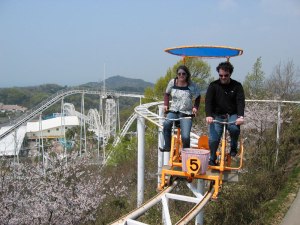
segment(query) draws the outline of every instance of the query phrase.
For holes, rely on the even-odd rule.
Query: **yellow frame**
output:
[[[244,150],[242,138],[240,138],[240,165],[237,167],[231,167],[231,157],[227,153],[227,161],[225,161],[226,142],[226,138],[227,134],[225,126],[224,127],[221,143],[221,150],[219,154],[221,154],[220,166],[208,166],[208,169],[214,170],[218,170],[221,172],[217,175],[199,174],[190,173],[182,171],[181,152],[181,147],[182,147],[180,135],[180,128],[177,129],[177,133],[174,135],[172,137],[170,156],[168,164],[170,168],[163,168],[161,172],[161,182],[157,189],[161,190],[168,185],[167,183],[171,180],[171,176],[178,177],[183,177],[190,181],[194,179],[201,179],[214,181],[214,192],[212,198],[217,199],[219,193],[219,189],[223,182],[223,175],[224,171],[238,170],[242,168],[243,162],[243,156]],[[170,176],[168,181],[166,178],[168,174]],[[181,170],[175,170],[179,168]]]

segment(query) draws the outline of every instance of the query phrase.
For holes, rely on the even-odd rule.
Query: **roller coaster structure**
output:
[[[82,94],[83,97],[85,94],[98,95],[102,97],[100,98],[110,99],[106,105],[106,123],[106,127],[101,127],[99,118],[100,114],[97,115],[93,109],[86,117],[83,113],[76,112],[74,106],[71,106],[71,104],[64,104],[64,110],[70,115],[74,115],[78,116],[82,119],[91,121],[90,125],[94,128],[108,130],[115,135],[116,129],[112,127],[115,126],[118,111],[116,103],[113,99],[117,99],[120,97],[132,97],[141,99],[145,96],[137,93],[131,93],[112,91],[108,90],[102,91],[104,90],[79,89],[66,89],[60,91],[43,101],[32,109],[27,111],[19,117],[11,122],[12,126],[7,130],[0,135],[0,140],[22,125],[31,120],[53,105],[59,101],[63,100],[65,97],[76,94]]]

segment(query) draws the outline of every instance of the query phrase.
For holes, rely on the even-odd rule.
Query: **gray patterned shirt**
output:
[[[171,79],[166,89],[166,93],[171,95],[172,99],[172,102],[169,109],[171,111],[179,112],[187,114],[192,114],[193,102],[193,100],[199,96],[200,96],[200,90],[196,84],[192,82],[186,87],[180,87],[176,86],[175,81],[175,79]]]

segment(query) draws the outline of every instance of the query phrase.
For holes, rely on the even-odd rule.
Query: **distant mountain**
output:
[[[149,87],[153,87],[154,85],[153,83],[147,82],[141,79],[136,79],[128,78],[117,75],[106,79],[105,82],[106,89],[121,91],[132,92],[144,92],[145,88]],[[100,82],[91,82],[81,85],[80,86],[80,87],[91,88],[99,88],[104,86],[104,82],[102,81]]]
[[[0,88],[0,103],[12,105],[15,104],[29,108],[31,108],[39,103],[51,95],[63,89],[72,88],[71,86],[62,86],[54,84],[43,84],[43,85],[23,87]],[[141,79],[136,79],[128,78],[120,76],[114,76],[105,80],[105,84],[107,89],[112,90],[130,92],[135,92],[143,94],[146,87],[153,87],[154,84],[144,81]],[[91,89],[96,88],[98,89],[103,86],[103,81],[101,82],[91,82],[78,86],[82,88],[87,88]],[[92,98],[92,96],[89,97]]]

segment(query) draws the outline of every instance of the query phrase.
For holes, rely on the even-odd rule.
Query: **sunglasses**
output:
[[[177,73],[180,77],[180,75],[184,76],[187,74],[185,72],[179,73],[181,72]]]
[[[223,75],[219,74],[219,77],[224,78],[230,77],[228,76],[231,74],[225,74]]]

